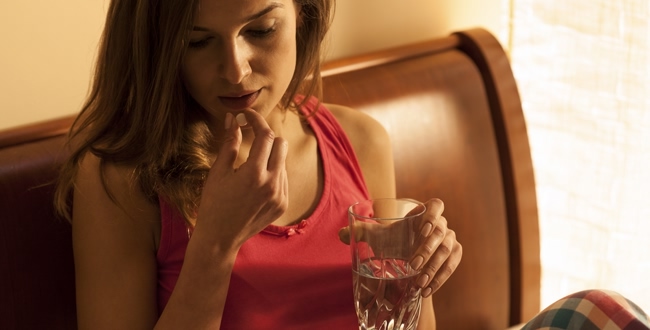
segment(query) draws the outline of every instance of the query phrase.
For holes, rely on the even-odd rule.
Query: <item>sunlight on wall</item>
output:
[[[451,1],[441,0],[340,0],[336,2],[336,11],[333,24],[330,31],[330,46],[327,50],[327,59],[335,59],[443,36],[459,30],[481,26],[500,36],[500,20],[503,16],[502,9],[499,4],[505,0],[457,0]]]
[[[513,0],[510,52],[514,74],[518,82],[527,121],[537,185],[540,220],[542,275],[542,307],[569,293],[587,288],[604,288],[618,291],[637,303],[643,309],[650,312],[650,203],[646,202],[650,195],[650,6],[647,0]]]
[[[0,129],[63,116],[78,112],[87,93],[94,59],[99,38],[107,9],[108,1],[100,0],[70,0],[66,1],[0,1],[0,39],[4,45],[0,54]]]
[[[98,42],[110,0],[68,0],[64,1],[0,1],[0,35],[5,51],[0,53],[0,129],[73,114],[79,111],[87,92]],[[442,36],[461,29],[481,26],[497,33],[502,15],[499,3],[505,0],[400,0],[338,0],[327,56],[329,60]]]

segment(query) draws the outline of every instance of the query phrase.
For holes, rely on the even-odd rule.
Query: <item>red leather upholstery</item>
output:
[[[61,150],[64,138],[61,136],[52,138],[0,148],[0,329],[76,329],[76,321],[73,260],[71,238],[71,227],[69,223],[54,217],[52,197],[54,180],[58,166],[63,156]]]

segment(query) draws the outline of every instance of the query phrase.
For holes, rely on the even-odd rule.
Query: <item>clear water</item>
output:
[[[415,284],[417,274],[408,265],[407,260],[397,259],[370,259],[361,263],[358,272],[354,270],[354,286],[355,306],[359,321],[359,330],[411,330],[416,328],[420,313],[421,305],[420,290]]]

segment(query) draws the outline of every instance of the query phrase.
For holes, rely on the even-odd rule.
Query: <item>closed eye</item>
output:
[[[199,49],[197,48],[202,48],[208,45],[212,38],[211,37],[207,37],[202,39],[196,40],[190,40],[188,46],[190,48]]]
[[[273,26],[267,29],[257,30],[249,30],[249,32],[248,32],[252,37],[261,39],[267,37],[271,36],[276,30],[275,26]]]

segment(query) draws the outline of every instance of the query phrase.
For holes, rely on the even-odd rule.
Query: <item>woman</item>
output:
[[[72,220],[79,328],[134,328],[341,329],[356,328],[348,247],[339,241],[346,238],[346,207],[358,200],[396,195],[390,145],[384,128],[366,115],[338,105],[318,103],[320,46],[330,22],[333,0],[195,0],[157,1],[113,0],[109,9],[91,94],[73,129],[70,144],[73,154],[63,169],[56,200],[60,213]],[[423,270],[417,281],[424,297],[419,329],[435,329],[431,295],[450,277],[461,259],[462,249],[442,214],[443,202],[432,198],[420,223],[424,243],[410,262],[414,268]]]

